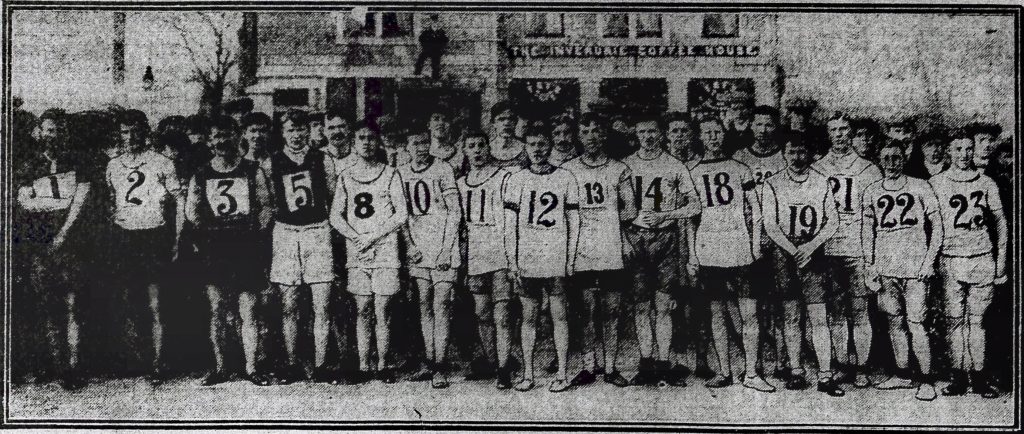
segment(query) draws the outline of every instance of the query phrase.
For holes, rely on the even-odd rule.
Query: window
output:
[[[564,24],[564,16],[560,13],[530,13],[528,20],[528,29],[527,36],[532,37],[562,37],[565,35]]]
[[[602,35],[606,38],[661,38],[663,34],[662,29],[661,14],[637,13],[630,14],[624,13],[616,14],[604,14]]]
[[[406,13],[386,12],[381,14],[382,29],[381,34],[381,38],[399,38],[413,35],[413,13]]]
[[[702,36],[706,38],[725,38],[738,37],[739,29],[739,18],[737,14],[704,14]]]
[[[378,38],[389,39],[410,37],[414,34],[413,13],[383,12],[368,12],[361,16],[350,13],[340,13],[335,17],[338,36],[344,34],[344,38],[338,38],[339,43],[346,39],[361,38]]]
[[[635,14],[636,29],[635,30],[636,38],[660,38],[663,36],[661,14],[641,13],[639,14]]]
[[[603,36],[607,38],[627,38],[630,36],[629,21],[629,14],[619,13],[621,14],[606,14],[604,24]]]

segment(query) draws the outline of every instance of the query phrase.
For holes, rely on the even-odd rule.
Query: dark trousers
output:
[[[421,75],[425,60],[429,58],[431,61],[431,77],[434,79],[438,79],[440,75],[440,64],[442,53],[431,51],[421,50],[415,64],[414,75]]]

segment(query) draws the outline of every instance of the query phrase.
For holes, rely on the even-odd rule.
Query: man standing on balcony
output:
[[[439,18],[437,14],[431,14],[427,23],[427,28],[419,35],[419,40],[421,47],[421,52],[415,64],[414,75],[419,76],[422,72],[424,63],[428,57],[431,61],[431,78],[435,80],[439,78],[440,74],[440,63],[441,57],[447,49],[449,39],[444,30],[440,28]]]

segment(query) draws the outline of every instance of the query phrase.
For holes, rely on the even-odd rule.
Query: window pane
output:
[[[738,37],[738,14],[704,14],[702,37]]]
[[[564,25],[561,13],[531,13],[529,17],[528,26],[528,36],[538,36],[559,37],[564,35]]]
[[[604,37],[625,38],[629,36],[629,26],[628,22],[629,18],[628,14],[623,13],[621,14],[605,14],[605,25],[603,35]]]
[[[649,37],[662,37],[662,23],[660,14],[645,14],[641,13],[636,15],[636,35],[638,38]]]
[[[347,36],[352,38],[365,37],[371,37],[376,35],[376,13],[367,13],[362,21],[356,19],[349,15],[346,18],[346,22]]]
[[[413,18],[412,13],[401,13],[387,12],[382,14],[382,32],[381,36],[384,38],[391,38],[404,37],[412,35],[413,27]]]

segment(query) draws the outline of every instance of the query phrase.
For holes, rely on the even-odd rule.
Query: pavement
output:
[[[389,385],[378,381],[352,386],[300,383],[284,386],[259,387],[240,380],[209,387],[200,386],[200,379],[183,377],[153,388],[142,378],[94,380],[86,389],[67,393],[56,384],[14,386],[10,393],[9,422],[33,419],[95,421],[115,419],[126,421],[261,421],[265,423],[296,421],[327,423],[362,421],[375,424],[387,421],[424,422],[520,422],[619,423],[631,421],[664,422],[703,426],[723,424],[736,425],[806,425],[939,426],[986,427],[1011,426],[1014,421],[1013,394],[1006,394],[991,400],[972,395],[957,397],[939,397],[932,403],[913,399],[914,390],[883,391],[874,389],[858,389],[846,384],[847,396],[834,398],[813,390],[760,393],[738,384],[718,390],[708,389],[695,377],[688,387],[634,387],[620,388],[601,382],[560,393],[547,392],[548,377],[538,379],[538,387],[530,392],[498,391],[490,381],[467,382],[456,376],[449,389],[435,390],[426,383],[400,382]],[[780,380],[768,379],[780,387]]]

